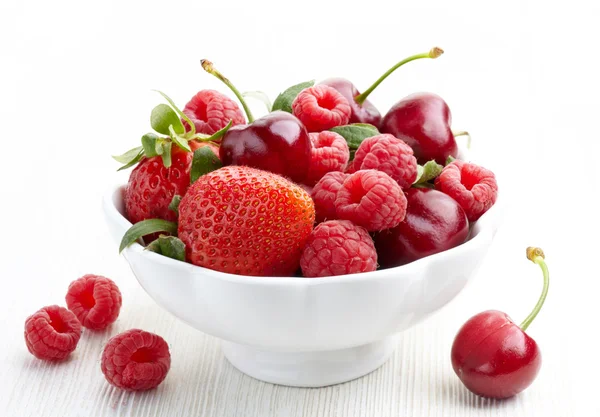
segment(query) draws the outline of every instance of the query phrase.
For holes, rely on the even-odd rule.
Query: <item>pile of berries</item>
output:
[[[230,98],[214,90],[201,90],[181,110],[164,94],[169,104],[160,104],[152,111],[151,124],[155,132],[143,135],[141,146],[115,158],[127,168],[135,165],[124,193],[125,215],[133,225],[123,238],[121,250],[142,237],[150,251],[214,270],[241,275],[323,277],[367,272],[402,265],[462,244],[469,237],[469,226],[480,218],[496,201],[498,189],[494,174],[485,168],[459,159],[457,143],[450,125],[450,109],[441,97],[430,93],[418,93],[399,100],[383,118],[367,97],[397,67],[417,59],[439,57],[443,51],[435,47],[429,52],[412,56],[397,64],[362,94],[347,80],[339,78],[296,84],[279,95],[265,116],[255,120],[242,95],[209,61],[202,60],[202,68],[225,83],[239,99],[245,112]]]
[[[45,306],[26,319],[24,333],[26,345],[30,353],[41,360],[57,361],[66,359],[76,348],[80,340],[83,327],[93,331],[103,330],[116,321],[119,315],[122,303],[122,295],[116,284],[108,278],[98,275],[88,274],[72,282],[65,297],[67,308],[56,305]],[[101,361],[101,370],[110,384],[122,389],[135,391],[152,389],[161,383],[169,372],[171,358],[167,343],[158,335],[137,329],[131,329],[110,338],[103,350]]]

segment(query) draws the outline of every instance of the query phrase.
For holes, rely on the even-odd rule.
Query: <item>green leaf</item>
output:
[[[164,151],[163,145],[165,141],[164,139],[160,139],[156,141],[155,148],[156,155],[162,155]]]
[[[209,146],[204,146],[197,149],[194,153],[191,167],[190,178],[192,184],[201,176],[213,171],[222,167],[221,160],[217,157]]]
[[[278,95],[274,102],[272,107],[272,111],[282,110],[292,114],[292,103],[299,93],[306,88],[312,87],[316,82],[313,80],[294,85]]]
[[[143,150],[142,146],[131,149],[131,150],[128,151],[121,155],[116,156],[112,156],[112,158],[116,160],[118,162],[123,164],[127,164],[138,157],[139,153]]]
[[[272,105],[270,100],[267,94],[261,91],[251,91],[242,93],[243,98],[244,97],[248,97],[253,98],[260,101],[264,104],[267,109],[267,113],[272,111]]]
[[[177,235],[177,224],[175,223],[160,219],[149,219],[137,223],[127,230],[127,231],[123,237],[119,249],[119,253],[143,236],[158,232],[166,232],[173,235]]]
[[[169,168],[171,166],[172,162],[171,154],[172,142],[170,141],[164,141],[162,145],[162,149],[163,149],[162,153],[160,154],[162,158],[163,164],[165,168]]]
[[[437,177],[443,171],[443,166],[436,163],[435,160],[428,161],[424,166],[417,165],[419,166],[417,167],[418,173],[417,178],[413,184],[414,185],[422,185],[429,184],[429,182]]]
[[[171,135],[171,138],[175,144],[179,146],[182,149],[188,152],[191,152],[191,148],[189,146],[187,139],[180,136],[175,132],[172,125],[168,127]]]
[[[168,208],[176,213],[178,213],[178,208],[182,197],[179,195],[174,195],[171,202],[168,207]]]
[[[445,166],[446,164],[446,166],[453,162],[456,158],[455,158],[451,155],[449,155],[446,160]]]
[[[141,160],[144,155],[144,150],[140,147],[135,149],[136,150],[140,149],[139,150],[137,154],[128,162],[124,165],[120,167],[117,171],[121,171],[129,168],[135,165]]]
[[[350,150],[356,150],[360,145],[364,139],[380,134],[378,130],[375,126],[368,124],[360,123],[356,123],[358,124],[353,124],[335,127],[330,130],[339,134],[344,137],[348,144]]]
[[[184,119],[188,124],[190,126],[191,132],[193,135],[195,132],[195,126],[192,122],[190,118],[177,107],[171,98],[164,93],[158,90],[153,90],[159,93],[171,106],[177,113],[180,117]]]
[[[157,142],[160,138],[156,134],[152,133],[148,133],[142,136],[141,140],[145,155],[149,157],[153,157],[158,155],[157,151]]]
[[[172,126],[174,131],[178,134],[185,134],[185,129],[181,120],[177,114],[172,108],[165,104],[159,104],[152,110],[151,117],[151,125],[153,129],[159,133],[166,135],[170,134],[169,126]]]
[[[185,244],[181,240],[176,237],[172,236],[163,236],[161,235],[155,240],[146,247],[146,249],[170,258],[185,262]]]

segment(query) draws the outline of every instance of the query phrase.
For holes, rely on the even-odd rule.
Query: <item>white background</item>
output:
[[[473,415],[532,416],[599,415],[597,396],[599,365],[598,357],[598,226],[600,73],[598,54],[600,3],[592,1],[459,1],[278,2],[172,1],[48,1],[2,0],[0,7],[1,236],[0,241],[0,415],[187,415],[326,416]],[[395,72],[370,98],[383,113],[399,98],[416,91],[434,91],[446,99],[453,111],[453,127],[471,131],[476,155],[497,173],[510,208],[495,242],[472,284],[441,312],[400,337],[398,354],[384,368],[361,380],[324,390],[303,390],[269,386],[239,374],[222,358],[217,341],[183,325],[156,306],[137,284],[105,231],[100,205],[101,194],[110,184],[126,181],[127,174],[117,174],[110,156],[139,145],[139,138],[149,130],[149,111],[162,100],[151,89],[163,90],[182,106],[198,89],[213,88],[229,93],[199,67],[200,58],[208,58],[242,90],[263,90],[271,96],[300,81],[344,75],[362,90],[400,58],[440,45],[447,53],[435,61],[417,61]],[[544,248],[553,279],[547,303],[529,331],[542,348],[544,363],[537,381],[518,398],[501,403],[478,400],[463,390],[450,370],[449,351],[454,333],[467,318],[483,309],[498,308],[520,321],[534,305],[541,288],[541,273],[525,259],[524,248],[533,244]],[[85,335],[71,362],[47,367],[28,354],[21,336],[25,317],[46,304],[63,303],[68,283],[88,271],[112,277],[123,290],[125,303],[119,321],[105,333]],[[160,389],[144,394],[124,394],[108,386],[98,370],[102,344],[113,334],[138,325],[163,335],[171,345],[174,366]],[[258,115],[262,104],[251,103]]]

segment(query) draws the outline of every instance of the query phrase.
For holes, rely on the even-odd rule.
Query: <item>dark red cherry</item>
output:
[[[444,251],[464,243],[469,233],[469,224],[465,212],[456,201],[444,193],[429,188],[411,188],[406,192],[407,202],[407,211],[405,220],[396,227],[376,234],[374,238],[378,256],[378,261],[382,267],[392,267],[406,264],[427,256]]]
[[[296,182],[302,182],[307,174],[311,157],[311,142],[306,129],[299,119],[291,114],[281,111],[275,111],[259,119],[255,120],[244,98],[233,84],[217,70],[210,61],[203,59],[201,63],[204,70],[213,75],[229,87],[240,101],[248,119],[248,125],[236,125],[227,130],[221,142],[219,155],[223,165],[245,165],[268,171],[285,176]]]
[[[223,137],[220,148],[220,158],[224,165],[245,165],[279,174],[288,177],[297,183],[303,181],[307,174],[311,157],[311,143],[306,128],[294,115],[281,111],[275,111],[247,125],[232,126]]]
[[[542,360],[540,351],[536,342],[525,333],[527,329],[539,312],[545,301],[549,286],[549,273],[541,248],[530,247],[526,249],[528,259],[540,266],[545,280],[541,296],[532,311],[518,327],[506,313],[493,310],[485,311],[474,316],[463,325],[456,336],[452,347],[451,358],[453,368],[458,377],[469,390],[480,396],[499,399],[511,397],[526,389],[535,379],[540,369]]]
[[[384,117],[380,126],[381,132],[391,134],[407,142],[413,149],[415,156],[421,165],[432,159],[443,166],[449,156],[457,158],[458,148],[451,127],[451,112],[445,101],[437,95],[432,93],[415,93],[404,98],[394,105]]]
[[[343,78],[331,78],[323,81],[319,84],[327,85],[335,89],[347,99],[350,105],[352,111],[349,123],[367,123],[379,127],[381,120],[381,114],[377,109],[367,98],[379,85],[384,80],[398,68],[409,62],[419,59],[427,58],[434,59],[443,54],[443,49],[434,46],[429,52],[410,56],[397,63],[388,70],[367,89],[361,94],[352,82]]]

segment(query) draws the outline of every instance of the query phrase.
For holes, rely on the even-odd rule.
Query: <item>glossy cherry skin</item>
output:
[[[412,148],[419,164],[423,164],[430,160],[434,160],[438,163],[443,165],[449,156],[457,157],[458,149],[454,136],[451,130],[451,112],[445,101],[440,97],[432,93],[415,93],[404,98],[394,105],[383,118],[380,127],[380,132],[391,134],[403,140]]]
[[[332,87],[348,100],[351,108],[351,114],[349,123],[367,123],[378,127],[381,121],[381,114],[373,104],[369,100],[365,100],[362,104],[357,103],[354,98],[360,94],[355,85],[348,80],[343,78],[331,78],[318,83]]]
[[[275,111],[247,125],[232,126],[225,134],[220,147],[220,158],[224,165],[244,165],[272,172],[287,177],[296,182],[304,180],[307,174],[311,157],[311,143],[306,128],[296,117],[289,113],[281,111]]]
[[[507,314],[499,311],[490,310],[478,314],[467,321],[459,331],[452,346],[451,361],[455,372],[467,388],[474,393],[484,397],[501,399],[513,396],[527,388],[535,379],[541,366],[541,354],[536,342],[518,327]]]
[[[465,212],[456,201],[444,193],[429,188],[411,188],[406,192],[407,202],[407,211],[405,220],[396,227],[373,235],[378,255],[378,261],[382,267],[392,267],[406,264],[427,256],[447,250],[465,242],[469,233],[469,224]]]

